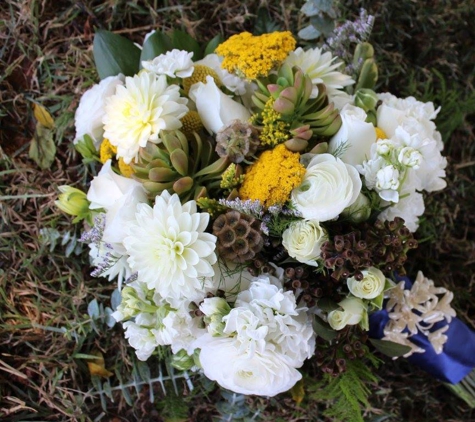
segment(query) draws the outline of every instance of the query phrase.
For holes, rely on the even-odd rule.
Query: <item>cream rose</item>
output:
[[[361,299],[354,297],[349,297],[337,304],[344,309],[331,311],[328,315],[328,322],[333,329],[338,331],[342,329],[348,325],[355,325],[361,322],[364,316],[367,311],[365,305]]]
[[[346,163],[330,154],[320,154],[314,156],[309,163],[301,185],[292,191],[292,199],[297,210],[301,213],[302,217],[308,220],[315,220],[321,222],[327,221],[338,217],[343,210],[355,202],[361,190],[362,184],[358,171],[352,166]]]
[[[340,113],[342,120],[342,124],[339,130],[331,139],[329,143],[329,152],[334,153],[338,152],[338,157],[344,162],[355,166],[361,164],[370,157],[370,151],[371,147],[377,140],[375,130],[373,124],[365,122],[367,116],[363,109],[348,104],[343,107]]]
[[[250,115],[249,111],[241,104],[233,100],[222,92],[217,86],[214,80],[211,76],[207,76],[207,83],[198,82],[191,87],[189,94],[190,98],[196,103],[197,110],[205,128],[211,133],[216,133],[224,126],[233,120],[237,119],[245,121],[249,119]]]
[[[284,231],[282,241],[283,246],[286,248],[290,256],[305,264],[317,267],[318,265],[317,259],[320,257],[320,252],[322,244],[328,239],[327,234],[317,221],[312,221],[303,220],[294,222]]]
[[[350,291],[355,297],[363,299],[373,299],[379,296],[383,292],[386,280],[386,278],[382,272],[378,269],[374,267],[371,267],[366,270],[362,270],[363,278],[360,282],[353,277],[348,278],[347,285]]]

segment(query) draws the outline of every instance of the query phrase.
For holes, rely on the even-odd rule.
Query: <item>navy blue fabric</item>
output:
[[[466,376],[475,368],[475,332],[457,318],[452,318],[449,328],[444,334],[449,338],[445,344],[441,354],[437,354],[430,343],[427,337],[423,334],[419,333],[411,337],[409,340],[426,351],[423,353],[415,353],[407,359],[408,361],[424,370],[439,380],[453,384],[460,382]],[[388,313],[384,308],[372,314],[369,318],[370,327],[369,334],[370,338],[381,339],[384,335],[383,331],[385,326],[389,320]],[[405,289],[410,289],[413,283],[406,277],[397,277],[398,281],[405,280]],[[448,323],[444,320],[434,325],[431,331],[439,329]]]

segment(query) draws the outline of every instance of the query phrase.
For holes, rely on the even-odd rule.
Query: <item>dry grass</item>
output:
[[[200,40],[207,40],[219,32],[225,35],[252,29],[259,4],[267,4],[272,18],[284,29],[296,30],[299,25],[298,9],[303,1],[184,1],[54,0],[8,0],[0,5],[0,214],[0,418],[5,421],[48,420],[80,421],[107,420],[115,421],[186,420],[206,421],[217,417],[227,402],[213,386],[196,379],[193,393],[182,378],[177,380],[180,397],[174,397],[172,383],[164,384],[169,393],[165,399],[159,382],[137,392],[128,388],[134,406],[128,405],[121,391],[113,391],[114,403],[107,399],[108,414],[104,413],[87,366],[87,356],[98,351],[103,352],[106,367],[116,374],[111,378],[111,386],[127,382],[138,365],[124,341],[120,327],[107,329],[102,320],[91,321],[86,308],[93,299],[108,307],[113,285],[89,277],[86,251],[66,257],[61,241],[67,233],[78,236],[80,228],[74,226],[52,206],[58,186],[63,184],[84,185],[92,169],[84,170],[70,144],[73,134],[72,117],[81,93],[97,81],[92,58],[92,41],[95,28],[110,29],[141,43],[145,33],[157,27],[164,30],[181,27]],[[427,4],[406,0],[399,2],[369,1],[343,2],[350,17],[363,5],[378,16],[372,40],[377,48],[381,71],[380,88],[401,95],[414,95],[446,106],[438,121],[444,133],[449,164],[446,190],[427,199],[427,218],[418,236],[427,239],[411,258],[426,274],[456,292],[459,317],[474,326],[475,310],[473,299],[475,286],[474,197],[475,156],[473,131],[475,104],[473,81],[475,61],[470,43],[475,37],[473,26],[475,12],[468,2],[434,0]],[[372,398],[373,409],[368,413],[367,421],[475,421],[474,412],[425,374],[410,367],[403,361],[384,365],[378,390]],[[27,149],[34,129],[31,107],[32,100],[46,106],[55,118],[58,152],[51,170],[40,171],[28,157]],[[251,416],[258,410],[263,420],[288,421],[324,420],[320,414],[325,405],[306,401],[298,408],[288,394],[276,399],[249,398],[246,403]],[[155,405],[149,402],[150,387],[156,395]],[[151,365],[155,377],[159,367]]]

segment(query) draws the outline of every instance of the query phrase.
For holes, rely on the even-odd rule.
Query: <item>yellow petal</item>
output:
[[[35,103],[33,105],[34,115],[36,120],[43,126],[49,129],[53,129],[55,125],[53,119],[47,109],[42,106]]]

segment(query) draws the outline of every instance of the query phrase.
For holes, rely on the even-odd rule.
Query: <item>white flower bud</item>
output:
[[[377,177],[376,184],[376,188],[380,190],[397,190],[399,186],[399,172],[392,164],[381,169],[377,172],[376,179]]]
[[[363,280],[359,281],[352,277],[348,278],[347,283],[349,289],[352,294],[358,298],[365,299],[373,299],[379,296],[383,292],[386,280],[384,274],[378,269],[374,267],[371,267],[366,270],[362,271],[363,276]]]
[[[394,145],[392,141],[388,139],[384,139],[386,140],[378,140],[377,144],[376,145],[376,151],[378,155],[383,156],[387,156],[391,154],[391,153],[394,149]]]
[[[398,160],[402,165],[416,169],[419,168],[423,158],[420,152],[411,147],[403,147],[399,152],[398,156]]]
[[[365,305],[361,299],[354,297],[349,297],[337,304],[344,309],[331,311],[328,315],[328,322],[333,329],[338,331],[342,329],[348,325],[355,325],[359,323],[363,319],[363,315],[367,310]]]
[[[371,211],[371,205],[369,200],[364,194],[360,193],[356,201],[352,205],[348,207],[343,211],[342,215],[347,218],[354,223],[359,223],[365,221],[370,217]]]

